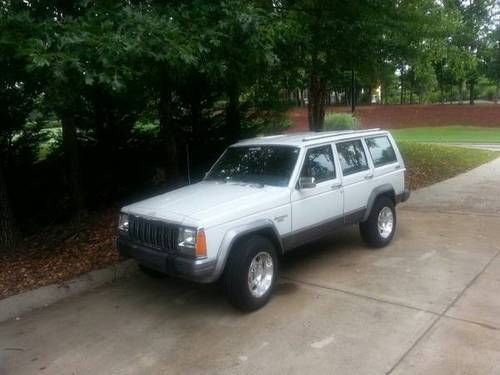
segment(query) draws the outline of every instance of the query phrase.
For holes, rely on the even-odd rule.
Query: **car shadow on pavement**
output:
[[[281,271],[285,273],[292,268],[300,267],[302,265],[305,267],[307,263],[312,262],[319,258],[321,258],[327,254],[330,255],[334,254],[341,258],[347,255],[357,248],[365,246],[360,237],[357,226],[353,226],[349,227],[343,228],[328,236],[292,250],[281,257]]]
[[[124,282],[123,289],[135,296],[143,294],[145,300],[154,300],[156,311],[176,311],[180,314],[198,314],[192,318],[197,318],[220,314],[234,316],[246,315],[231,306],[225,299],[222,286],[220,282],[209,284],[201,284],[181,279],[166,276],[161,278],[152,278],[146,275],[141,274]],[[351,226],[340,230],[332,235],[293,250],[280,258],[280,269],[282,277],[277,284],[274,293],[275,299],[284,298],[295,293],[299,288],[296,282],[287,279],[286,275],[289,270],[299,271],[308,267],[320,258],[332,256],[340,262],[339,266],[342,266],[342,262],[350,262],[352,252],[363,246],[357,227]],[[147,303],[143,308],[148,309]],[[116,309],[127,308],[123,306]],[[115,288],[119,291],[122,287]],[[349,267],[352,264],[344,264]]]

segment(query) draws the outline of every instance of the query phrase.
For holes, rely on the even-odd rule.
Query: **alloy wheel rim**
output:
[[[394,226],[394,216],[392,210],[388,207],[383,207],[383,209],[379,212],[377,225],[379,234],[382,238],[387,239],[391,234],[393,230]]]
[[[254,297],[259,298],[263,296],[271,287],[274,273],[274,265],[272,256],[268,252],[262,251],[255,255],[251,262],[249,269],[248,276],[248,285],[250,292]]]

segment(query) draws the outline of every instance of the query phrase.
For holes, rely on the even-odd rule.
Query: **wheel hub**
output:
[[[259,252],[252,260],[249,268],[248,279],[248,286],[251,294],[255,297],[259,298],[263,296],[270,288],[272,284],[273,277],[274,271],[274,266],[272,257],[269,253],[265,252]]]
[[[379,212],[377,225],[378,227],[378,231],[381,237],[385,239],[389,237],[391,234],[393,230],[394,224],[394,216],[392,211],[389,207],[385,207]]]

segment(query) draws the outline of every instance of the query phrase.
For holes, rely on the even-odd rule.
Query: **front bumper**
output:
[[[119,252],[122,257],[135,259],[139,264],[168,275],[182,278],[198,282],[205,283],[213,281],[217,261],[213,260],[188,258],[171,252],[165,252],[153,249],[130,241],[125,237],[119,236],[117,239],[117,247]]]

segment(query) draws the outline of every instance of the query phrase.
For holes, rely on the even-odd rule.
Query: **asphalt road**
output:
[[[355,228],[347,229],[330,238],[301,249],[286,257],[282,264],[282,277],[275,298],[263,309],[251,314],[242,314],[230,307],[216,286],[197,285],[172,279],[154,280],[141,276],[115,283],[63,301],[13,320],[0,323],[0,374],[313,374],[500,374],[500,158],[477,170],[415,193],[409,202],[399,209],[399,227],[395,240],[389,247],[379,250],[368,249],[361,242]]]

